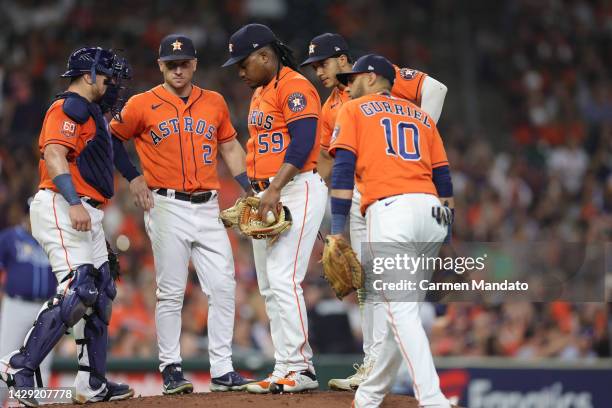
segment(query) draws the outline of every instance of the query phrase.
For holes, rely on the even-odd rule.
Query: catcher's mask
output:
[[[100,47],[82,47],[73,52],[68,59],[67,70],[60,77],[77,77],[89,73],[92,78],[92,82],[96,82],[96,74],[101,74],[106,76],[105,85],[107,85],[107,89],[99,104],[104,113],[109,112],[120,120],[120,112],[127,99],[127,89],[123,81],[131,79],[131,70],[126,58],[119,56],[113,49],[104,49]]]

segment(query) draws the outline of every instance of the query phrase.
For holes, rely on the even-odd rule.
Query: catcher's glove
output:
[[[108,254],[108,259],[111,276],[116,282],[120,277],[120,265],[117,253],[111,248],[110,243],[106,241],[107,250]]]
[[[344,239],[328,235],[325,239],[325,245],[322,260],[324,277],[329,283],[340,300],[354,290],[363,288],[365,279],[365,274],[363,268],[351,247]]]
[[[280,203],[278,205],[278,216],[272,223],[262,219],[258,214],[260,199],[256,197],[239,198],[234,206],[220,212],[220,219],[226,227],[230,227],[237,226],[241,233],[256,239],[270,239],[270,244],[274,243],[279,237],[281,233],[288,229],[292,223],[292,219],[289,209]]]

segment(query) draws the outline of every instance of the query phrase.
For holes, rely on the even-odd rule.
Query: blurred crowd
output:
[[[42,119],[52,96],[67,86],[59,77],[72,50],[83,44],[122,48],[134,68],[133,92],[148,89],[162,80],[155,61],[160,38],[173,31],[191,35],[199,50],[197,84],[221,92],[228,101],[234,125],[244,141],[250,89],[240,82],[234,69],[221,69],[229,35],[242,24],[254,21],[267,23],[294,49],[300,61],[311,37],[326,31],[338,31],[347,38],[357,56],[369,51],[381,53],[400,65],[422,70],[448,85],[447,100],[439,124],[452,167],[457,213],[453,237],[454,241],[544,241],[554,239],[586,244],[605,244],[612,232],[612,75],[612,4],[603,0],[541,0],[473,1],[467,6],[448,0],[403,2],[266,0],[192,1],[179,2],[135,0],[111,3],[68,0],[1,0],[0,67],[0,228],[14,223],[7,210],[36,192],[38,156],[37,141]],[[435,307],[426,322],[435,355],[455,356],[557,357],[567,359],[610,356],[610,303],[507,303],[485,305],[458,303]],[[105,229],[113,245],[119,249],[123,274],[110,328],[112,355],[157,357],[154,321],[155,281],[153,258],[143,224],[142,211],[134,206],[125,181],[117,177],[117,196],[106,210]],[[304,287],[313,347],[317,353],[351,353],[360,351],[361,337],[359,310],[354,298],[338,302],[320,276],[321,241],[316,243]],[[258,291],[250,243],[231,233],[238,282],[234,353],[259,351],[270,357],[273,353],[265,310]],[[207,302],[194,273],[190,275],[183,311],[182,357],[201,356],[207,350]],[[221,164],[221,208],[231,206],[241,190]],[[74,342],[63,341],[59,353],[74,356]],[[476,101],[478,122],[466,118],[471,108],[467,101]],[[455,45],[448,42],[453,38],[465,39]],[[328,231],[327,217],[321,230]],[[329,91],[319,88],[324,99]]]

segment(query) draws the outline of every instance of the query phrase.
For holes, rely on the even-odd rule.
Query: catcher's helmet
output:
[[[117,76],[118,72],[121,68],[116,66],[120,61],[118,56],[112,51],[98,47],[82,47],[73,52],[68,59],[67,67],[67,71],[62,74],[61,77],[75,77],[80,76],[86,73],[90,73],[94,82],[96,73],[100,73],[109,77]]]

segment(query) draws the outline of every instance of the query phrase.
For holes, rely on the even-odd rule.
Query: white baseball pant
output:
[[[389,391],[396,376],[402,360],[406,362],[411,374],[415,395],[421,407],[449,408],[450,404],[440,389],[438,376],[434,366],[429,343],[420,319],[418,302],[384,302],[387,315],[386,323],[388,328],[377,359],[369,376],[359,387],[355,396],[355,406],[359,408],[379,407],[384,397]],[[368,242],[408,242],[431,243],[427,246],[425,256],[436,256],[447,231],[446,227],[438,224],[432,216],[431,210],[432,206],[441,205],[437,197],[427,194],[404,194],[377,201],[368,207],[366,214],[368,237]]]
[[[375,361],[386,332],[385,310],[383,303],[369,301],[361,305],[362,328],[364,359],[364,364],[367,365]],[[367,230],[365,217],[361,215],[360,207],[361,199],[361,195],[355,186],[353,191],[352,204],[350,212],[350,239],[351,245],[357,256],[361,261],[362,244],[367,242]]]
[[[289,208],[293,221],[289,230],[281,234],[280,238],[272,245],[268,245],[267,240],[253,240],[254,256],[260,293],[264,297],[267,315],[270,321],[271,335],[275,351],[275,365],[273,375],[282,378],[291,371],[314,370],[312,359],[312,350],[308,341],[308,324],[306,308],[301,284],[305,276],[314,244],[324,215],[327,198],[327,188],[318,174],[309,171],[299,174],[282,189],[280,201]]]
[[[104,211],[94,208],[83,200],[83,205],[90,215],[91,221],[91,231],[77,231],[73,229],[68,213],[69,205],[62,195],[49,190],[39,190],[35,196],[30,206],[30,215],[32,234],[47,254],[50,264],[58,282],[57,293],[63,295],[72,280],[66,278],[70,272],[85,264],[92,264],[96,269],[109,260],[102,223],[104,215]],[[76,393],[89,399],[99,393],[101,389],[94,390],[90,388],[89,381],[90,373],[85,371],[78,371],[75,380]],[[72,328],[75,339],[84,339],[85,320],[81,319]],[[90,366],[86,349],[80,355],[79,364]],[[88,308],[85,314],[90,315],[93,309]]]
[[[145,213],[145,226],[152,244],[156,273],[157,290],[156,321],[160,366],[160,371],[170,364],[180,364],[182,360],[180,354],[181,314],[188,275],[189,259],[193,262],[202,291],[207,295],[209,308],[208,321],[209,354],[212,378],[219,377],[233,370],[231,357],[235,312],[235,279],[233,255],[226,229],[219,219],[219,208],[216,190],[209,202],[196,204],[167,197],[154,193],[154,207]]]

